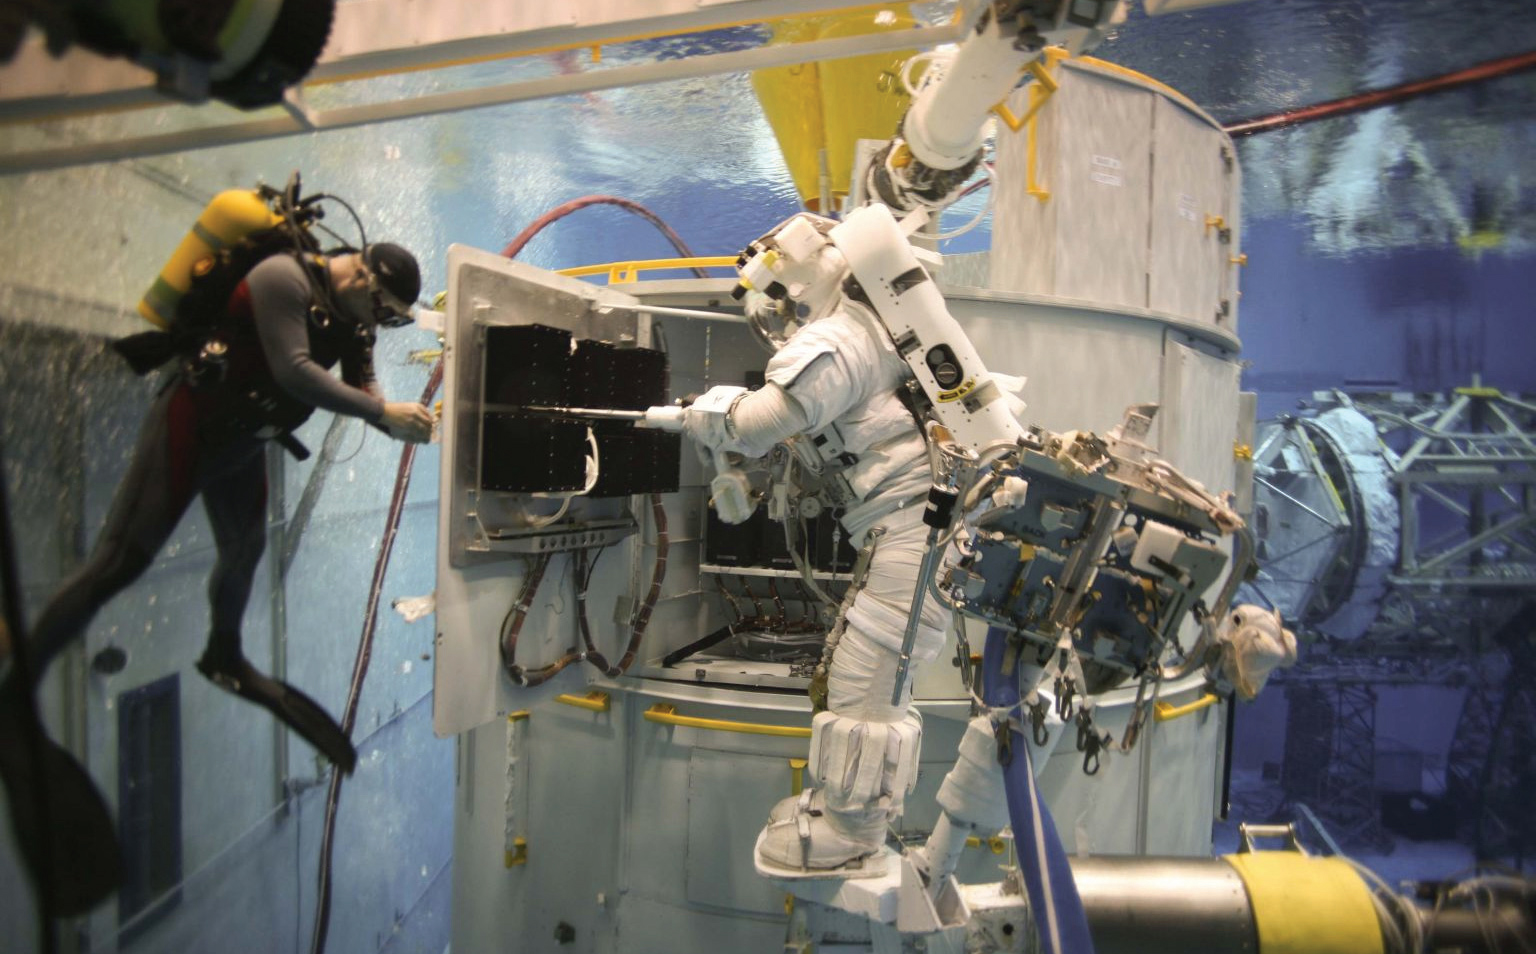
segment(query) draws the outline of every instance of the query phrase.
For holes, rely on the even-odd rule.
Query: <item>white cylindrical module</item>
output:
[[[1008,106],[1019,115],[1044,98],[1033,119],[1016,132],[999,127],[989,287],[1171,317],[1232,333],[1237,331],[1240,177],[1231,141],[1215,121],[1177,93],[1147,77],[1089,58],[1056,62],[1051,74],[1058,87],[1050,94],[1034,82],[1013,93]]]
[[[799,618],[797,572],[717,563],[711,559],[703,504],[708,475],[685,453],[683,491],[664,498],[671,538],[668,575],[638,662],[627,677],[591,688],[572,670],[556,698],[529,698],[527,724],[482,726],[464,742],[455,866],[455,947],[485,949],[519,937],[546,937],[562,923],[598,949],[697,951],[777,948],[783,937],[783,890],[753,874],[752,846],[769,807],[807,782],[803,731],[811,723],[804,667],[741,657],[694,657],[667,667],[662,658],[745,615]],[[1238,174],[1226,137],[1202,114],[1150,80],[1075,61],[1053,67],[1060,87],[1032,125],[999,141],[991,277],[959,287],[967,263],[955,262],[939,274],[946,305],[992,373],[1027,376],[1025,424],[1106,433],[1134,403],[1161,405],[1148,437],[1162,456],[1213,491],[1235,490],[1240,411],[1236,292]],[[1069,853],[1204,856],[1220,791],[1226,710],[1206,699],[1203,677],[1195,673],[1161,686],[1164,719],[1149,717],[1132,752],[1106,751],[1091,777],[1068,734],[1040,773],[1040,785]],[[897,826],[915,839],[938,823],[937,791],[957,752],[971,709],[949,649],[916,673],[913,694],[925,718],[919,777]],[[741,326],[657,316],[666,333],[673,394],[744,381],[766,360]],[[508,730],[528,733],[526,772],[559,784],[534,786],[515,833],[528,842],[528,865],[503,868],[504,817],[506,772],[499,760]],[[630,284],[624,289],[647,305],[715,308],[729,305],[730,281],[673,281]],[[1121,740],[1135,707],[1135,685],[1127,683],[1096,698],[1095,723]],[[624,569],[616,552],[604,573],[648,580],[652,540],[642,532]],[[985,846],[964,850],[960,869],[971,881],[995,878],[1002,859]],[[616,900],[593,910],[590,891]]]

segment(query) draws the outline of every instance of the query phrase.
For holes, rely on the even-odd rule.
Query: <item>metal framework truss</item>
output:
[[[478,0],[359,0],[338,5],[328,49],[303,85],[290,89],[283,106],[244,114],[214,105],[173,107],[218,118],[179,131],[0,152],[0,175],[176,152],[499,105],[538,98],[648,84],[903,49],[920,49],[961,40],[986,4],[981,0],[958,0],[953,19],[913,29],[786,43],[767,42],[746,48],[730,43],[721,52],[708,52],[708,43],[674,48],[664,57],[646,55],[647,43],[666,37],[698,34],[793,16],[837,12],[860,6],[848,0],[586,0],[559,4],[483,3]],[[0,71],[0,122],[56,119],[110,109],[166,105],[147,69],[75,50],[56,63],[34,42]],[[387,95],[383,101],[324,109],[313,108],[304,92],[310,86],[367,79],[386,73],[447,69],[465,64],[573,50],[591,52],[591,62],[582,68],[457,89],[412,96]],[[611,45],[617,48],[605,64],[601,49]]]
[[[1355,396],[1344,398],[1377,423],[1399,493],[1402,538],[1398,567],[1391,579],[1395,586],[1438,592],[1454,589],[1483,593],[1536,591],[1536,404],[1477,385],[1456,389],[1448,402],[1442,395]],[[1391,448],[1403,441],[1411,442],[1400,454]]]
[[[1459,805],[1466,806],[1472,843],[1479,858],[1513,857],[1519,865],[1536,852],[1536,821],[1530,810],[1531,791],[1536,790],[1536,671],[1536,602],[1526,602],[1492,638],[1504,652],[1491,654],[1478,669],[1458,721],[1447,766],[1447,791]]]
[[[1381,849],[1388,842],[1381,828],[1375,788],[1375,689],[1368,682],[1297,679],[1287,674],[1286,695],[1289,706],[1281,782],[1286,799],[1280,810],[1306,805],[1328,825],[1327,831],[1344,847]]]
[[[1451,645],[1476,653],[1490,648],[1486,636],[1503,625],[1520,602],[1536,591],[1536,403],[1475,383],[1447,394],[1320,392],[1315,399],[1321,415],[1286,419],[1269,429],[1255,457],[1258,488],[1255,521],[1261,543],[1258,596],[1322,635],[1366,642],[1365,655],[1411,643],[1429,648]],[[1358,421],[1369,421],[1366,438],[1377,448],[1342,450],[1330,421],[1340,412],[1344,408]],[[1337,632],[1353,603],[1376,616],[1352,632]],[[1395,554],[1379,557],[1380,545],[1366,535],[1383,533]],[[1378,500],[1370,520],[1365,519],[1365,499]]]

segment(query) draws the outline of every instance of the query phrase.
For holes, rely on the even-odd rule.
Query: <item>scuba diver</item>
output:
[[[145,572],[196,496],[202,496],[218,553],[208,581],[211,633],[196,669],[220,687],[271,712],[345,773],[353,771],[357,754],[345,732],[320,705],[302,692],[257,670],[242,654],[240,626],[266,540],[266,446],[273,439],[301,458],[308,455],[291,435],[317,408],[365,420],[399,440],[422,443],[431,438],[432,414],[418,402],[386,402],[374,374],[371,360],[376,328],[406,325],[421,288],[420,270],[412,254],[396,244],[377,243],[321,255],[305,225],[319,214],[297,201],[297,176],[267,229],[235,246],[244,255],[224,252],[203,260],[168,329],[131,336],[114,344],[140,374],[173,358],[181,363],[155,398],[90,558],[67,579],[37,618],[27,645],[32,685],[22,685],[14,666],[0,685],[0,776],[8,791],[19,846],[35,876],[53,868],[53,884],[38,879],[60,915],[85,911],[116,887],[115,844],[90,846],[98,854],[110,848],[111,860],[74,857],[82,839],[77,831],[41,832],[36,815],[39,786],[64,818],[113,834],[109,817],[83,769],[63,750],[44,737],[43,784],[36,787],[32,692],[51,660],[81,635],[101,607]],[[210,309],[208,288],[224,299]]]

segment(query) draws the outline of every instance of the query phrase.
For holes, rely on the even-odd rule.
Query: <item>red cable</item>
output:
[[[379,603],[413,468],[417,444],[407,443],[403,448],[386,521],[386,529],[376,561],[347,700],[341,724],[344,733],[350,737],[355,724],[361,691],[371,657],[372,642],[376,629]],[[328,932],[331,891],[331,862],[336,819],[343,774],[332,769],[328,792],[319,866],[317,910],[311,948],[317,954],[324,951]],[[440,358],[433,368],[421,399],[423,405],[431,401],[442,382],[444,369]]]
[[[342,726],[349,737],[354,726],[362,687],[371,657],[371,650],[385,575],[392,552],[414,463],[416,445],[407,443],[403,449],[379,553],[377,558]],[[608,195],[590,195],[566,203],[548,212],[522,231],[502,252],[505,257],[514,258],[543,228],[580,209],[599,204],[615,205],[644,217],[658,228],[682,257],[695,257],[681,237],[647,208],[630,200]],[[342,774],[333,770],[328,791],[318,876],[318,899],[311,949],[312,954],[323,954],[327,940],[331,893],[330,876],[335,825],[342,779]],[[440,358],[432,370],[421,400],[422,405],[429,404],[443,381],[443,364]],[[661,571],[665,568],[664,536],[658,558]],[[653,582],[653,597],[659,589],[659,579]],[[694,269],[696,276],[705,277],[702,270]],[[632,652],[626,656],[625,665],[634,657]]]
[[[1470,68],[1422,80],[1413,81],[1262,117],[1239,121],[1225,126],[1224,130],[1233,137],[1245,136],[1331,117],[1368,110],[1424,95],[1497,78],[1536,68],[1536,51],[1485,62]]]
[[[654,225],[668,240],[682,257],[691,258],[696,257],[680,236],[661,219],[643,205],[621,197],[597,194],[571,200],[549,211],[527,227],[505,247],[502,253],[505,257],[514,258],[520,253],[532,238],[549,225],[581,209],[600,204],[614,205],[641,216]],[[702,269],[694,268],[696,277],[706,277]]]
[[[553,663],[530,670],[518,665],[515,660],[517,639],[534,597],[547,569],[551,554],[543,552],[529,569],[520,598],[509,615],[508,622],[499,639],[499,649],[504,670],[512,681],[520,686],[533,687],[542,684],[581,659],[581,655],[573,651],[564,655]],[[576,582],[580,585],[579,577]]]

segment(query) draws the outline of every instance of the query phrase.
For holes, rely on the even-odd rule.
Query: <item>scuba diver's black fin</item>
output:
[[[123,879],[123,864],[115,825],[105,801],[85,769],[68,753],[45,736],[36,737],[32,715],[26,709],[34,704],[28,694],[9,684],[0,690],[0,778],[7,792],[15,840],[35,884],[56,917],[83,916],[118,889]],[[33,739],[42,747],[43,780],[39,784],[34,759]],[[39,799],[46,799],[49,830],[45,831],[39,811]]]
[[[301,736],[342,771],[350,775],[354,770],[357,758],[356,751],[346,733],[318,703],[292,686],[262,674],[240,655],[217,653],[211,647],[197,663],[197,670],[220,687],[266,709]]]

